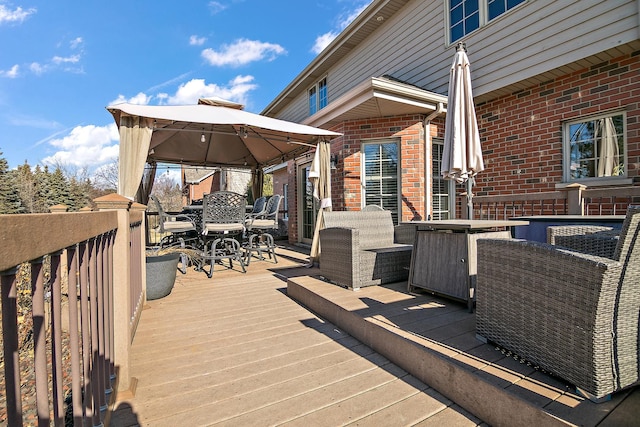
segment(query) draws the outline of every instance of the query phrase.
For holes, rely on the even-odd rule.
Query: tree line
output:
[[[49,213],[52,206],[62,204],[67,206],[69,211],[77,211],[86,207],[94,207],[93,199],[104,195],[117,192],[118,170],[118,159],[98,170],[90,177],[86,169],[75,169],[64,165],[31,167],[27,162],[14,169],[10,169],[7,161],[0,151],[0,214],[14,214]],[[152,193],[158,196],[162,200],[172,201],[172,208],[180,209],[182,191],[179,184],[167,174],[158,174]]]

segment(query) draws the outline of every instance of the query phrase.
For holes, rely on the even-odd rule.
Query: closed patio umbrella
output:
[[[618,140],[616,133],[615,126],[611,117],[601,119],[597,124],[599,128],[596,132],[600,138],[599,152],[598,169],[597,177],[610,176],[615,176],[619,167],[619,153]]]
[[[316,262],[318,262],[321,249],[319,241],[319,233],[320,229],[324,228],[324,222],[323,211],[332,211],[331,194],[330,142],[326,140],[322,140],[318,144],[311,167],[309,174],[309,179],[312,183],[314,188],[313,193],[314,198],[318,199],[320,203],[320,207],[317,216],[312,243],[310,255],[310,268]]]
[[[472,187],[475,175],[484,170],[483,158],[472,92],[471,79],[469,63],[464,43],[459,42],[450,71],[450,78],[448,90],[448,97],[443,156],[441,169],[444,179],[453,180],[459,183],[467,183],[467,217],[471,220],[473,215],[472,198]]]

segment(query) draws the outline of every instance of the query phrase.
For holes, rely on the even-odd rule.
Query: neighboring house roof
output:
[[[193,167],[188,167],[184,169],[184,180],[185,184],[198,184],[207,178],[213,175],[219,168]]]

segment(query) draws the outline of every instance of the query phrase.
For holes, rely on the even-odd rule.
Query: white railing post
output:
[[[113,284],[114,288],[113,299],[114,361],[116,368],[117,394],[128,391],[134,392],[132,388],[133,382],[130,373],[130,351],[131,347],[130,324],[131,287],[130,278],[130,211],[132,201],[117,194],[111,194],[94,199],[99,211],[112,210],[117,210],[118,226],[113,249]]]

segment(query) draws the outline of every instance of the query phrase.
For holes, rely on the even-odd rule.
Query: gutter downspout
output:
[[[443,102],[438,102],[436,110],[430,114],[424,119],[425,151],[425,208],[426,219],[431,220],[432,196],[432,140],[430,130],[431,121],[443,113],[446,113],[446,109]]]

